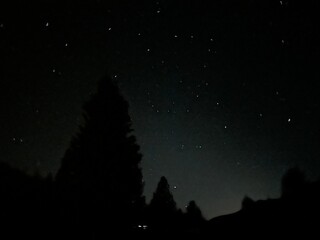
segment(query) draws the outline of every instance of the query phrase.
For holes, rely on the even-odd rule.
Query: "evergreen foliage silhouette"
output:
[[[151,216],[150,221],[153,228],[159,228],[163,230],[169,229],[173,227],[173,223],[176,219],[178,214],[176,203],[172,194],[170,190],[170,186],[166,178],[162,176],[157,186],[156,190],[153,194],[153,197],[150,202],[149,207],[149,216]]]
[[[186,231],[190,232],[199,232],[199,230],[203,225],[206,220],[204,218],[200,209],[194,200],[191,200],[186,207],[186,213],[184,214],[185,222],[185,227]]]
[[[193,200],[189,202],[186,208],[186,216],[193,221],[198,221],[200,222],[204,220],[204,218],[200,209],[197,205],[195,201]]]
[[[139,147],[136,143],[136,138],[132,135],[131,120],[128,111],[128,104],[121,95],[116,84],[112,82],[109,78],[103,78],[99,83],[97,92],[92,97],[83,107],[84,113],[83,115],[85,123],[80,127],[79,133],[72,139],[71,144],[62,161],[61,167],[57,174],[56,178],[58,194],[63,213],[66,218],[89,229],[93,232],[102,230],[108,226],[113,229],[121,225],[122,228],[126,228],[135,223],[139,208],[143,206],[144,200],[142,196],[143,188],[142,173],[139,165],[142,157],[139,151]]]
[[[167,180],[164,176],[162,176],[157,186],[157,188],[153,195],[153,197],[150,202],[150,208],[161,211],[162,213],[165,212],[173,212],[177,211],[176,203],[170,190],[170,186]]]

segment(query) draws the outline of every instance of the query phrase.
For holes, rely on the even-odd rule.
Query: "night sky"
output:
[[[319,62],[320,52],[319,1],[256,1],[252,0],[234,1],[176,1],[172,0],[118,1],[97,0],[87,1],[61,1],[45,0],[37,2],[6,0],[0,5],[0,159],[31,173],[38,171],[42,174],[55,173],[59,167],[60,161],[81,121],[82,105],[95,91],[97,81],[107,74],[118,82],[125,98],[129,102],[134,131],[143,156],[142,166],[145,183],[145,193],[148,202],[161,176],[166,176],[179,207],[183,208],[191,200],[195,200],[207,218],[233,212],[240,208],[242,199],[246,194],[256,200],[279,197],[281,177],[288,168],[297,165],[305,171],[310,179],[318,178],[320,170],[319,98],[320,82]]]

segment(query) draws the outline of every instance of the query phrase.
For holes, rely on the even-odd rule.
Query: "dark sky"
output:
[[[133,125],[143,156],[142,166],[145,182],[145,194],[149,200],[161,176],[167,177],[178,205],[182,208],[189,200],[195,200],[207,218],[236,211],[240,208],[242,198],[247,195],[255,199],[279,197],[281,177],[288,168],[297,165],[303,169],[311,179],[319,176],[320,165],[319,104],[319,42],[319,1],[256,1],[252,0],[234,1],[176,1],[172,0],[118,1],[97,0],[85,1],[61,1],[45,0],[37,2],[7,0],[1,3],[0,16],[0,159],[29,172],[37,170],[44,174],[57,171],[62,157],[81,120],[81,106],[95,90],[97,81],[107,73],[118,82],[125,97],[129,102]]]

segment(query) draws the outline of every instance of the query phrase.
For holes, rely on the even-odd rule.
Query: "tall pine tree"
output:
[[[83,225],[90,229],[93,233],[101,231],[108,226],[113,229],[120,225],[123,228],[134,224],[139,208],[143,203],[143,199],[142,195],[143,189],[142,173],[139,165],[142,157],[139,151],[139,147],[136,143],[136,138],[132,135],[131,120],[128,111],[128,104],[121,95],[116,84],[106,77],[99,82],[97,91],[92,97],[84,106],[84,124],[80,127],[80,131],[72,140],[70,146],[62,160],[61,167],[56,176],[58,198],[60,199],[61,211],[65,217],[77,225]]]
[[[186,215],[185,213],[187,227],[190,229],[188,230],[192,229],[194,230],[198,228],[203,224],[205,220],[200,209],[194,200],[193,200],[189,202],[186,208]]]
[[[162,176],[157,186],[157,190],[153,193],[153,197],[150,201],[148,215],[149,213],[149,221],[151,228],[160,230],[165,231],[172,230],[177,223],[178,211],[174,198],[170,190],[170,186],[166,178]]]
[[[150,204],[150,208],[154,208],[155,210],[159,210],[162,214],[167,212],[169,213],[177,211],[176,203],[170,190],[170,186],[167,180],[164,176],[162,176],[157,186],[157,190],[153,193],[153,197],[151,200]]]

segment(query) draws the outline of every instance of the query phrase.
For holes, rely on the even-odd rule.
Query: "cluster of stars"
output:
[[[208,47],[206,51],[213,54],[217,53],[217,51],[211,48],[213,47],[211,46],[209,47]],[[183,40],[183,38],[179,38],[179,35],[178,34],[174,34],[172,35],[173,39],[179,39]],[[149,46],[147,49],[146,47],[146,52],[151,52],[151,48]],[[190,38],[192,41],[195,37],[196,36],[192,34],[191,36],[190,34]],[[209,66],[206,64],[202,64],[203,69],[204,68],[206,68]],[[214,42],[214,39],[213,38],[209,38],[210,43],[211,42]],[[138,32],[137,34],[138,36],[142,36],[141,32]],[[177,55],[177,51],[173,51],[173,54]],[[110,32],[112,28],[110,27],[108,29]],[[164,64],[164,60],[162,63]]]
[[[284,19],[268,15],[268,20],[262,15],[252,29],[250,24],[256,10],[248,11],[249,22],[247,16],[235,15],[229,16],[229,10],[222,14],[224,19],[219,19],[220,13],[216,16],[214,10],[207,15],[206,11],[201,11],[201,17],[192,19],[192,14],[187,15],[188,7],[181,5],[179,11],[182,17],[169,24],[170,16],[175,12],[174,3],[163,5],[157,0],[156,4],[145,8],[122,16],[122,12],[101,11],[105,15],[98,19],[93,16],[88,16],[97,19],[93,27],[90,21],[80,21],[76,28],[68,26],[68,22],[72,24],[74,16],[60,20],[49,14],[50,18],[39,18],[36,36],[38,40],[45,39],[42,43],[35,41],[40,49],[48,50],[51,59],[44,59],[43,64],[47,64],[44,69],[50,81],[54,80],[54,87],[58,86],[59,90],[65,87],[65,92],[74,91],[68,89],[72,80],[75,87],[86,85],[90,80],[83,85],[83,80],[73,79],[73,71],[94,78],[101,73],[98,64],[105,65],[111,69],[111,78],[120,82],[130,97],[130,104],[133,108],[132,115],[137,139],[142,142],[143,160],[149,164],[162,162],[152,170],[149,166],[145,168],[154,179],[158,172],[171,173],[173,165],[161,164],[165,161],[178,162],[179,158],[186,159],[194,164],[204,163],[207,155],[214,159],[210,163],[213,167],[220,158],[214,154],[220,151],[231,155],[225,162],[239,171],[257,165],[254,159],[249,165],[250,156],[242,152],[234,158],[232,148],[243,139],[255,141],[254,136],[245,134],[267,134],[267,141],[274,136],[267,131],[271,128],[281,134],[281,127],[293,133],[301,120],[292,105],[289,85],[281,85],[286,78],[286,70],[277,72],[264,50],[270,45],[272,49],[271,54],[277,57],[282,68],[291,63],[290,55],[282,57],[296,47],[287,33],[295,30],[294,26],[277,30],[288,22]],[[18,132],[3,137],[8,144],[22,149],[32,142],[28,133]],[[38,119],[45,126],[41,117],[45,117],[51,109],[45,109],[40,103],[29,109],[37,119],[32,119],[32,124],[36,124]],[[284,10],[290,2],[286,0],[279,0],[275,6],[281,16],[285,18]],[[96,52],[109,59],[103,60],[94,67],[95,71],[84,68],[87,59],[99,62],[102,58]],[[253,33],[260,25],[260,21],[269,24],[273,29],[269,31]],[[6,32],[7,28],[14,25],[4,20],[0,25],[1,32]],[[61,60],[61,56],[72,59],[80,59],[70,64]],[[278,82],[268,80],[268,76],[282,76]],[[266,80],[252,79],[258,71]],[[61,74],[70,77],[67,84],[62,82]],[[244,150],[251,142],[241,142],[241,146]],[[260,141],[261,149],[271,149]],[[255,90],[267,86],[266,91],[260,92]],[[257,45],[250,43],[253,34]],[[231,29],[223,29],[225,21]],[[239,24],[233,20],[235,16],[239,17]],[[270,32],[273,37],[265,37],[266,32]],[[270,153],[266,151],[261,154],[261,158]],[[108,15],[108,20],[98,21]],[[304,35],[296,38],[302,42]],[[139,76],[137,83],[129,79],[135,79]],[[70,121],[71,115],[63,117]],[[206,23],[201,25],[202,19],[206,19]],[[49,96],[43,100],[52,101]],[[242,126],[250,128],[249,133]],[[77,124],[82,119],[77,116]],[[83,39],[77,37],[87,34]],[[263,84],[257,88],[260,80]],[[173,185],[172,189],[177,189],[177,185]],[[86,46],[91,41],[93,46]],[[74,68],[74,63],[81,64]],[[289,71],[295,72],[292,66]],[[117,14],[115,18],[110,15]],[[179,190],[185,187],[179,186]],[[280,115],[274,116],[275,112]]]

